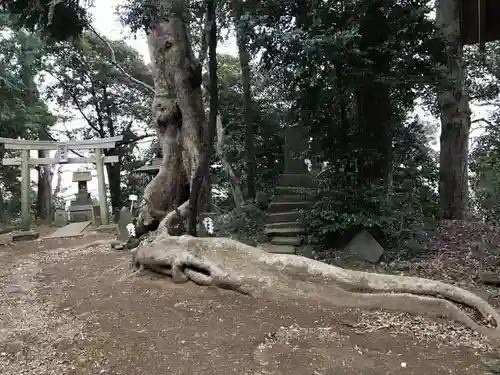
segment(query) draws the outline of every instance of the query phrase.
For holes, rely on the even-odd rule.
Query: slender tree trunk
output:
[[[439,66],[444,77],[439,88],[438,103],[441,114],[440,161],[440,178],[439,191],[442,214],[444,218],[453,219],[464,219],[468,212],[468,142],[470,126],[470,111],[468,97],[465,91],[465,77],[463,65],[463,53],[460,41],[459,10],[459,2],[455,0],[436,0],[436,23],[439,34],[443,42],[447,62],[445,66]]]
[[[105,165],[109,183],[109,187],[111,202],[113,222],[117,222],[119,217],[119,212],[121,208],[122,203],[121,180],[121,168],[120,163],[109,163]]]
[[[38,173],[37,195],[36,206],[36,217],[46,223],[51,222],[52,218],[52,189],[51,185],[53,175],[51,165],[42,165],[37,167]],[[29,52],[24,52],[22,63],[22,75],[23,81],[27,88],[26,92],[27,100],[34,104],[39,103],[39,92],[35,82],[31,69],[30,69],[36,56]],[[40,129],[38,135],[39,139],[44,140],[48,139],[45,129]],[[47,157],[48,153],[44,150],[39,150],[37,155],[41,158]]]
[[[232,167],[223,154],[222,148],[224,143],[224,131],[220,114],[217,118],[216,131],[217,136],[216,151],[221,161],[226,174],[230,182],[235,207],[239,207],[244,204],[244,198],[243,193],[241,187],[241,182],[240,178],[236,175]]]
[[[9,223],[11,218],[10,217],[4,198],[4,190],[0,185],[0,224],[4,224],[4,225]],[[4,159],[5,150],[2,144],[0,147],[0,160]],[[3,179],[4,175],[3,172],[5,167],[0,167],[2,172],[0,175]]]
[[[245,148],[246,170],[246,175],[247,199],[255,199],[256,193],[255,181],[256,177],[256,164],[254,144],[254,127],[253,108],[251,86],[251,79],[250,56],[248,49],[248,42],[245,29],[242,24],[241,13],[241,9],[242,5],[238,3],[233,3],[237,44],[241,70],[243,93],[244,114],[245,128]]]
[[[155,88],[153,107],[154,121],[162,151],[163,160],[158,173],[145,189],[138,222],[138,233],[155,227],[164,218],[162,225],[169,227],[171,221],[179,214],[184,218],[190,214],[189,201],[184,202],[175,210],[182,188],[187,182],[192,189],[196,171],[201,163],[202,147],[202,139],[207,136],[208,130],[203,106],[201,90],[201,66],[196,62],[187,33],[185,2],[180,0],[159,0],[158,4],[156,22],[150,25],[147,36],[152,65]],[[199,206],[202,210],[210,206],[210,181],[204,178],[199,197]]]
[[[61,192],[62,182],[62,171],[63,165],[59,165],[58,164],[56,173],[57,175],[56,184],[52,192],[52,209],[54,212],[56,208],[60,208],[61,207],[56,207],[56,202],[58,199]]]
[[[196,237],[197,231],[198,201],[202,185],[204,180],[208,180],[210,176],[210,161],[212,153],[218,113],[218,97],[217,74],[217,52],[216,54],[217,40],[216,7],[216,0],[207,0],[207,22],[209,26],[208,48],[209,56],[209,121],[207,130],[204,135],[201,161],[198,167],[192,184],[192,188],[189,202],[191,209],[189,220],[188,234]]]
[[[37,218],[47,223],[51,222],[52,218],[52,186],[51,186],[53,175],[52,169],[50,165],[42,165],[38,167],[37,201],[36,206],[36,214]],[[39,150],[38,153],[39,158],[44,158],[48,156],[46,150]]]
[[[3,196],[4,193],[2,188],[0,188],[0,224],[5,225],[9,223],[10,222],[10,218]]]

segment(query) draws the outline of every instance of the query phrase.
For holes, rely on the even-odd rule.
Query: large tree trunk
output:
[[[207,136],[206,120],[202,102],[201,87],[201,67],[195,60],[187,33],[184,0],[161,0],[158,4],[158,21],[150,26],[147,37],[152,65],[155,88],[155,96],[153,104],[153,113],[157,132],[162,151],[163,160],[157,175],[145,188],[139,217],[137,234],[157,225],[160,220],[165,219],[161,225],[169,226],[172,219],[180,214],[184,219],[189,213],[189,201],[179,202],[180,192],[186,183],[192,184],[196,171],[200,164],[202,148],[202,138]],[[199,200],[200,212],[210,205],[210,182],[204,179]]]
[[[439,189],[442,214],[444,218],[455,219],[463,219],[468,211],[468,141],[470,125],[470,111],[468,99],[464,89],[465,83],[462,49],[460,42],[459,11],[459,2],[455,0],[436,0],[436,22],[439,34],[442,39],[447,59],[447,64],[441,68],[444,78],[439,89],[438,102],[441,114],[440,165],[440,182]]]
[[[51,186],[53,175],[52,169],[50,165],[42,165],[37,168],[38,172],[37,198],[36,209],[36,214],[37,218],[47,223],[51,222],[52,218],[52,186]],[[39,150],[38,153],[39,158],[43,158],[47,157],[47,152],[44,150]]]
[[[238,51],[240,63],[242,79],[244,112],[245,130],[245,148],[246,170],[246,175],[247,199],[254,199],[256,195],[255,178],[256,180],[256,165],[254,145],[254,125],[252,99],[251,86],[251,79],[250,56],[248,49],[248,42],[244,28],[242,24],[241,13],[242,4],[233,2]]]

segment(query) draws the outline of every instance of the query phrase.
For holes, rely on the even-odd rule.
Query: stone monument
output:
[[[303,156],[299,156],[299,154],[306,152],[309,147],[308,132],[306,128],[298,125],[289,126],[285,131],[284,142],[284,174],[308,174],[309,172]]]
[[[70,222],[76,222],[93,221],[93,203],[89,193],[88,192],[87,183],[92,180],[91,171],[83,171],[81,172],[74,172],[72,181],[78,183],[78,191],[76,195],[74,200],[71,201],[69,208]]]
[[[67,224],[67,214],[65,210],[57,209],[56,208],[54,215],[54,225],[60,227],[66,226]]]
[[[120,211],[119,219],[118,234],[118,239],[122,241],[126,242],[129,240],[130,236],[129,227],[128,229],[129,224],[133,223],[133,219],[132,214],[128,208],[127,207],[123,207]]]

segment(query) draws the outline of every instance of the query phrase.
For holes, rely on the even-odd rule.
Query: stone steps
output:
[[[300,216],[300,211],[289,211],[291,212],[275,213],[267,214],[266,219],[266,224],[273,224],[287,222],[297,222]]]
[[[278,203],[283,202],[297,202],[312,201],[313,196],[306,194],[274,194],[272,197],[271,201],[274,202]]]
[[[295,254],[296,247],[301,246],[303,242],[305,228],[299,221],[302,210],[308,210],[314,203],[314,199],[316,195],[316,186],[313,177],[309,174],[300,173],[298,174],[284,174],[279,177],[279,185],[275,189],[274,194],[268,207],[265,224],[264,233],[270,237],[270,241],[265,248],[267,252],[289,254]]]
[[[281,228],[266,226],[264,232],[267,235],[284,236],[301,234],[305,232],[305,228],[304,228],[297,223],[292,223],[295,225],[288,227],[283,227]]]
[[[316,193],[316,189],[310,188],[306,188],[294,186],[277,186],[274,192],[274,196],[279,195],[299,195],[308,197],[305,199],[312,199],[315,197]]]
[[[314,189],[316,186],[311,174],[282,174],[279,179],[279,186],[289,187],[310,188]]]
[[[313,202],[309,201],[297,201],[295,202],[271,202],[271,203],[268,207],[267,212],[271,214],[272,213],[283,213],[306,209],[310,208],[313,204]]]
[[[276,245],[301,246],[303,239],[302,237],[287,237],[275,236],[271,238],[271,244]]]

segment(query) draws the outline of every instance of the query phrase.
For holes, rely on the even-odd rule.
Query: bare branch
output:
[[[154,93],[155,89],[151,86],[146,83],[139,80],[133,77],[117,62],[115,52],[110,42],[100,35],[90,23],[86,24],[90,30],[107,46],[110,51],[111,55],[111,61],[114,66],[123,74],[129,79],[135,83],[141,86]]]
[[[48,131],[47,129],[44,129],[44,131],[49,139],[50,140],[54,142],[59,142],[59,140],[55,139]],[[84,157],[84,156],[76,151],[72,150],[68,150],[77,156],[80,157]],[[70,133],[67,129],[66,131],[66,135],[69,135]]]
[[[198,60],[199,64],[203,66],[204,63],[207,56],[208,48],[208,44],[210,27],[210,23],[208,18],[205,13],[204,17],[205,21],[202,36],[200,51],[198,55]]]
[[[120,146],[124,146],[130,144],[135,143],[141,140],[152,137],[156,137],[156,134],[145,134],[143,135],[134,137],[134,138],[127,140],[122,141],[117,143],[117,147]]]
[[[472,119],[471,124],[480,122],[484,122],[485,123],[489,126],[494,127],[495,125],[490,121],[484,118],[481,118],[477,119],[473,120]],[[480,127],[478,128],[476,129],[478,129],[482,128]]]

